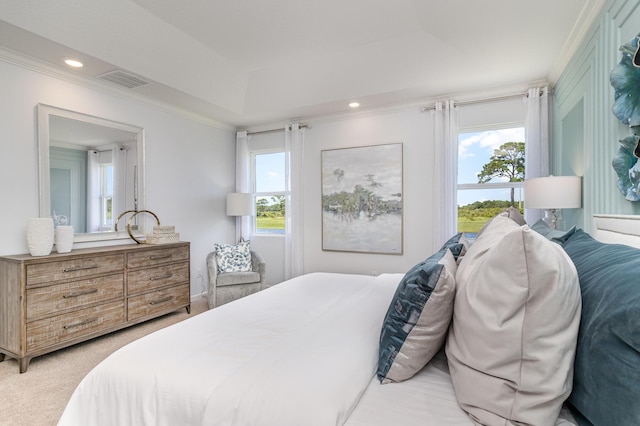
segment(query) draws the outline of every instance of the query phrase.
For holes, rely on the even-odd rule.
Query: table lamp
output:
[[[253,198],[253,194],[249,193],[228,193],[226,200],[226,211],[228,216],[234,216],[238,217],[247,216],[252,216],[254,207]],[[242,234],[242,224],[240,227],[240,242],[244,241]]]
[[[551,228],[556,229],[558,218],[557,210],[571,208],[581,208],[581,178],[577,176],[549,176],[530,179],[525,180],[524,186],[525,190],[525,208],[530,208],[545,209],[545,218],[543,219]]]

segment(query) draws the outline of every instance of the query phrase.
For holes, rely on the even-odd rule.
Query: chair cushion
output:
[[[478,424],[489,425],[523,424],[532,425],[553,425],[572,386],[573,366],[580,316],[581,297],[576,269],[562,248],[526,226],[519,226],[509,219],[497,217],[469,249],[458,268],[453,319],[446,345],[446,352],[456,396],[460,405]]]
[[[243,284],[247,284],[260,282],[260,274],[257,272],[232,272],[230,273],[226,273],[218,274],[216,281],[216,287]]]
[[[244,241],[235,245],[221,244],[214,244],[218,273],[235,272],[247,272],[252,270],[250,247],[250,241]]]

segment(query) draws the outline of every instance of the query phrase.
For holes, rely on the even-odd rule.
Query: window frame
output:
[[[285,182],[285,190],[281,191],[261,192],[257,192],[256,156],[261,155],[276,154],[281,153],[285,155],[285,164],[283,172],[286,177],[286,151],[282,148],[269,148],[265,149],[250,150],[249,152],[251,165],[250,170],[251,186],[251,190],[253,197],[254,208],[256,212],[251,223],[251,234],[260,236],[261,237],[284,237],[286,231],[281,233],[277,232],[259,232],[257,226],[257,201],[258,197],[283,196],[286,201],[287,194]],[[285,200],[285,212],[287,207]]]
[[[524,191],[524,181],[520,182],[501,182],[479,183],[458,183],[458,177],[456,172],[456,223],[459,223],[458,214],[459,205],[458,200],[458,192],[462,190],[482,190],[505,189],[509,189],[513,188],[520,191],[521,195],[521,201],[524,205],[525,196]],[[508,122],[464,127],[458,129],[458,145],[460,142],[460,136],[469,133],[478,133],[491,131],[521,128],[525,130],[525,125],[524,121]],[[525,132],[524,142],[525,144],[525,153],[527,144],[526,137],[526,131]],[[460,165],[458,156],[456,171]]]

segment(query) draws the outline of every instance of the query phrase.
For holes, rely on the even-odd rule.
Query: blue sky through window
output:
[[[478,184],[477,176],[497,148],[507,142],[524,142],[524,127],[492,130],[474,132],[460,133],[458,140],[458,184]],[[458,205],[466,205],[476,201],[495,200],[510,200],[510,189],[493,189],[489,190],[458,190]],[[491,182],[500,182],[495,179]]]
[[[260,193],[279,192],[285,191],[285,152],[276,152],[275,153],[259,154],[255,156],[256,166],[255,165],[256,181],[256,192]]]

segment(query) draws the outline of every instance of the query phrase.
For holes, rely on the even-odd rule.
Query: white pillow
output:
[[[562,248],[525,226],[511,225],[497,217],[464,257],[456,275],[457,286],[452,325],[447,339],[446,350],[453,384],[459,404],[476,422],[486,425],[524,424],[535,425],[552,425],[572,388],[573,366],[581,308],[581,297],[576,269]]]
[[[456,274],[456,282],[462,279],[464,282],[471,271],[470,265],[475,265],[478,259],[486,253],[490,249],[496,245],[507,233],[520,227],[521,226],[507,216],[499,215],[493,218],[486,226],[482,233],[478,235],[477,239],[470,245],[459,264]]]

